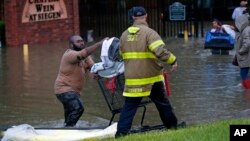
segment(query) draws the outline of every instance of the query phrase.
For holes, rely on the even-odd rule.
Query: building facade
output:
[[[0,0],[0,38],[2,42],[5,42],[7,47],[18,46],[25,44],[36,44],[54,42],[67,40],[70,35],[79,34],[86,39],[89,30],[92,32],[94,36],[98,37],[103,36],[115,36],[119,37],[122,32],[129,26],[128,19],[128,10],[134,6],[142,5],[146,8],[149,16],[148,21],[150,26],[157,31],[163,36],[175,36],[177,32],[184,30],[190,30],[194,31],[195,36],[198,37],[198,35],[203,29],[203,21],[209,21],[213,18],[217,18],[221,20],[231,20],[231,16],[233,9],[239,5],[240,0],[138,0],[134,1],[128,0]],[[168,20],[169,12],[169,8],[174,2],[178,2],[184,5],[186,9],[186,17],[184,21],[174,21]],[[4,23],[4,29],[3,27],[1,23]]]
[[[79,19],[78,4],[78,0],[4,0],[0,3],[3,5],[2,19],[5,24],[5,38],[7,47],[12,47],[19,46],[25,44],[34,44],[54,42],[58,41],[67,40],[70,35],[75,34],[79,34]]]

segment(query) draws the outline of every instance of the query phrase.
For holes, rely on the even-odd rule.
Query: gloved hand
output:
[[[100,63],[95,63],[91,68],[90,72],[92,73],[96,73],[101,70],[104,70],[104,66],[103,62],[98,62]]]

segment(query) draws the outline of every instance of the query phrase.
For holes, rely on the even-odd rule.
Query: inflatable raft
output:
[[[232,50],[234,47],[234,40],[232,36],[226,33],[219,33],[207,32],[205,37],[205,41],[204,48],[207,49],[213,49],[228,50]]]

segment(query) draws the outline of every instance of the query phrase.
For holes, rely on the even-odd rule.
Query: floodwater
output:
[[[183,38],[166,39],[166,43],[171,51],[178,57],[178,71],[169,74],[171,93],[170,100],[177,116],[181,120],[185,120],[188,124],[205,123],[223,119],[233,118],[237,117],[239,113],[250,108],[250,93],[241,88],[240,82],[239,69],[231,64],[235,50],[230,51],[228,55],[212,55],[210,50],[203,50],[203,38],[191,38],[187,41],[184,41]],[[16,48],[0,48],[0,128],[3,129],[11,126],[25,123],[37,127],[62,127],[64,118],[62,105],[56,98],[53,92],[53,86],[58,70],[61,57],[64,52],[67,48],[68,44],[64,42],[45,45],[31,45],[27,47],[23,46]],[[88,78],[85,83],[82,97],[85,107],[85,111],[77,125],[79,127],[92,127],[105,126],[108,124],[112,114],[111,113],[99,87],[96,80]],[[150,125],[161,124],[156,108],[152,103],[147,106],[146,116],[144,121],[144,125]],[[140,121],[142,113],[142,108],[139,108],[134,121],[135,126],[140,125]],[[94,56],[95,61],[99,61],[99,52],[96,52]],[[118,120],[119,115],[115,115],[115,121]]]

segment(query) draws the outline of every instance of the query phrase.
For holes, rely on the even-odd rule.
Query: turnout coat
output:
[[[150,28],[149,28],[147,23],[143,21],[135,21],[133,25],[123,32],[120,39],[120,52],[124,61],[125,69],[125,87],[123,95],[127,97],[140,97],[149,96],[153,85],[155,82],[159,82],[165,80],[162,73],[163,67],[162,62],[171,65],[176,62],[176,57],[166,48],[165,44],[157,32]]]

